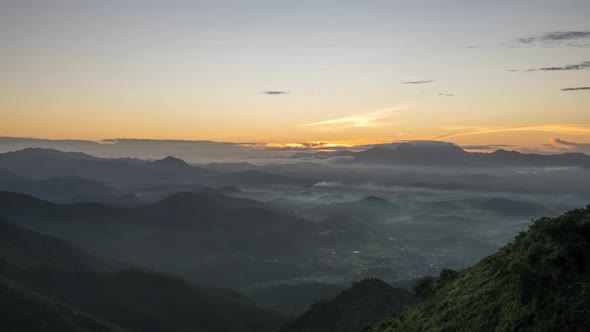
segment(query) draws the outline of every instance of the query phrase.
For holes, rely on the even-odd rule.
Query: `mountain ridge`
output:
[[[464,272],[443,271],[436,282],[431,276],[420,280],[416,289],[423,301],[398,318],[385,321],[369,331],[386,332],[442,331],[585,331],[590,323],[590,206],[583,209],[574,209],[554,218],[543,217],[534,222],[527,232],[522,232],[510,243],[494,254],[486,257],[477,264]]]
[[[356,152],[348,151],[321,152],[304,154],[300,153],[288,157],[293,159],[304,158],[326,159],[334,157],[346,156],[353,158],[348,162],[363,164],[383,164],[453,166],[534,166],[538,167],[561,166],[566,166],[590,168],[590,156],[583,153],[571,152],[544,155],[533,153],[529,154],[511,150],[499,149],[491,153],[473,152],[468,152],[453,143],[434,141],[412,141],[398,143],[377,145],[369,147],[365,150]]]

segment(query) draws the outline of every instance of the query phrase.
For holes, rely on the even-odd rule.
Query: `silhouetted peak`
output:
[[[341,292],[331,299],[313,304],[306,312],[297,318],[290,321],[278,331],[283,332],[320,331],[361,331],[365,324],[373,324],[381,321],[385,317],[395,316],[415,303],[415,297],[407,291],[394,288],[382,280],[376,279],[367,279],[353,283],[352,287]]]
[[[504,155],[508,156],[510,155],[514,156],[522,154],[521,153],[515,150],[510,150],[500,149],[495,151],[491,154],[498,155]]]
[[[351,288],[349,289],[352,291],[372,291],[382,289],[390,289],[393,287],[381,279],[373,278],[367,278],[360,281],[356,282],[353,283]]]
[[[181,159],[175,157],[169,156],[168,157],[158,160],[154,161],[153,163],[155,164],[168,166],[179,167],[190,167],[186,162]]]
[[[372,204],[389,205],[389,202],[382,198],[377,196],[367,196],[360,201]]]

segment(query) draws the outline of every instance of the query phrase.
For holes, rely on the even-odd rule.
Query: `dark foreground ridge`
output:
[[[418,294],[423,298],[422,302],[409,310],[398,318],[382,322],[373,330],[380,332],[441,331],[587,331],[590,324],[590,207],[570,211],[556,218],[542,218],[536,221],[527,232],[520,233],[515,240],[494,254],[483,259],[476,265],[463,273],[444,270],[436,283],[432,277],[419,280]]]
[[[248,298],[234,291],[221,288],[200,286],[177,278],[133,268],[114,271],[113,264],[108,264],[58,239],[31,232],[0,218],[0,331],[12,332],[23,331],[167,331],[172,332],[221,331],[274,331],[283,321],[283,316],[272,311],[260,308]]]
[[[353,332],[360,331],[364,325],[381,321],[385,318],[397,315],[416,302],[414,295],[404,290],[394,288],[385,282],[378,279],[366,279],[356,283],[350,288],[343,291],[334,298],[312,305],[304,314],[289,322],[281,328],[279,332]]]

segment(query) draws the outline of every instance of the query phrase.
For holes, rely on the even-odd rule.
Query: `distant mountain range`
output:
[[[8,192],[0,192],[0,209],[2,215],[18,224],[42,233],[65,239],[79,246],[107,257],[168,270],[173,269],[179,274],[205,283],[236,287],[266,280],[295,277],[301,273],[298,263],[306,262],[317,248],[340,240],[333,232],[324,232],[330,224],[318,223],[277,210],[274,206],[248,199],[237,198],[214,193],[179,193],[150,204],[144,204],[132,207],[118,207],[95,203],[56,204],[26,195]]]
[[[78,177],[51,177],[42,179],[34,180],[21,176],[15,174],[9,171],[4,170],[0,170],[0,191],[12,191],[30,194],[41,197],[50,197],[54,198],[67,197],[71,197],[81,195],[92,196],[105,195],[113,192],[114,188],[108,186],[100,182]]]
[[[238,198],[212,193],[179,193],[150,204],[146,204],[135,207],[117,207],[96,203],[56,204],[37,199],[31,196],[7,192],[0,192],[0,208],[2,215],[31,228],[79,243],[89,245],[102,252],[106,250],[115,257],[135,252],[138,257],[151,253],[156,256],[169,255],[180,258],[187,248],[203,253],[208,252],[233,252],[266,256],[272,256],[284,252],[296,253],[306,250],[306,242],[310,241],[317,226],[311,221],[287,215],[277,214],[273,208],[254,200]],[[289,240],[294,238],[299,238],[300,244]]]
[[[196,184],[216,186],[240,186],[244,187],[257,186],[293,185],[310,186],[319,180],[307,177],[276,174],[272,171],[263,171],[258,167],[248,163],[224,164],[213,163],[201,166],[190,165],[180,159],[171,156],[157,160],[147,160],[128,158],[118,158],[114,159],[100,158],[77,152],[64,152],[50,149],[28,148],[22,150],[0,154],[0,190],[12,190],[42,196],[49,191],[49,183],[24,183],[30,180],[43,180],[50,179],[63,187],[68,186],[86,195],[97,194],[98,187],[90,188],[90,180],[108,183],[127,184]],[[103,193],[109,188],[101,188]],[[69,192],[71,197],[76,192]],[[60,192],[52,192],[58,196]],[[272,169],[272,165],[266,168]]]
[[[0,169],[10,171],[19,175],[35,178],[60,177],[73,177],[124,182],[135,181],[173,181],[200,180],[216,172],[189,165],[183,161],[173,157],[169,157],[159,160],[152,161],[128,158],[108,159],[100,158],[77,152],[64,152],[50,149],[28,148],[22,150],[0,154]]]
[[[533,154],[526,154],[515,151],[509,151],[501,149],[491,153],[475,153],[465,151],[460,147],[452,143],[432,141],[420,141],[416,142],[406,142],[397,144],[376,146],[360,152],[344,151],[309,153],[298,153],[289,158],[297,159],[308,158],[325,159],[339,157],[349,157],[352,163],[374,164],[448,166],[516,166],[539,167],[554,167],[565,166],[590,168],[590,156],[580,153],[569,153],[549,155]]]

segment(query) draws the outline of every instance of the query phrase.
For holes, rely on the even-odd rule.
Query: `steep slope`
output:
[[[1,314],[11,313],[6,319],[0,319],[0,326],[3,331],[44,330],[43,325],[50,331],[106,331],[122,329],[141,331],[270,331],[279,326],[283,319],[281,315],[258,307],[253,301],[234,291],[192,284],[171,276],[166,276],[134,268],[116,272],[101,271],[96,266],[98,260],[61,240],[41,235],[0,220],[0,307],[4,309]]]
[[[284,325],[279,332],[358,332],[367,324],[378,322],[385,317],[397,316],[405,309],[415,303],[415,297],[407,291],[393,288],[389,284],[377,279],[366,279],[354,284],[351,288],[342,292],[332,299],[314,304],[302,315]]]
[[[461,274],[444,273],[435,285],[426,281],[421,287],[424,300],[400,318],[384,322],[375,331],[565,331],[586,331],[590,323],[590,207],[571,211],[555,218],[542,218],[536,221],[527,232],[519,234],[514,241],[496,253],[483,259],[478,264]]]

